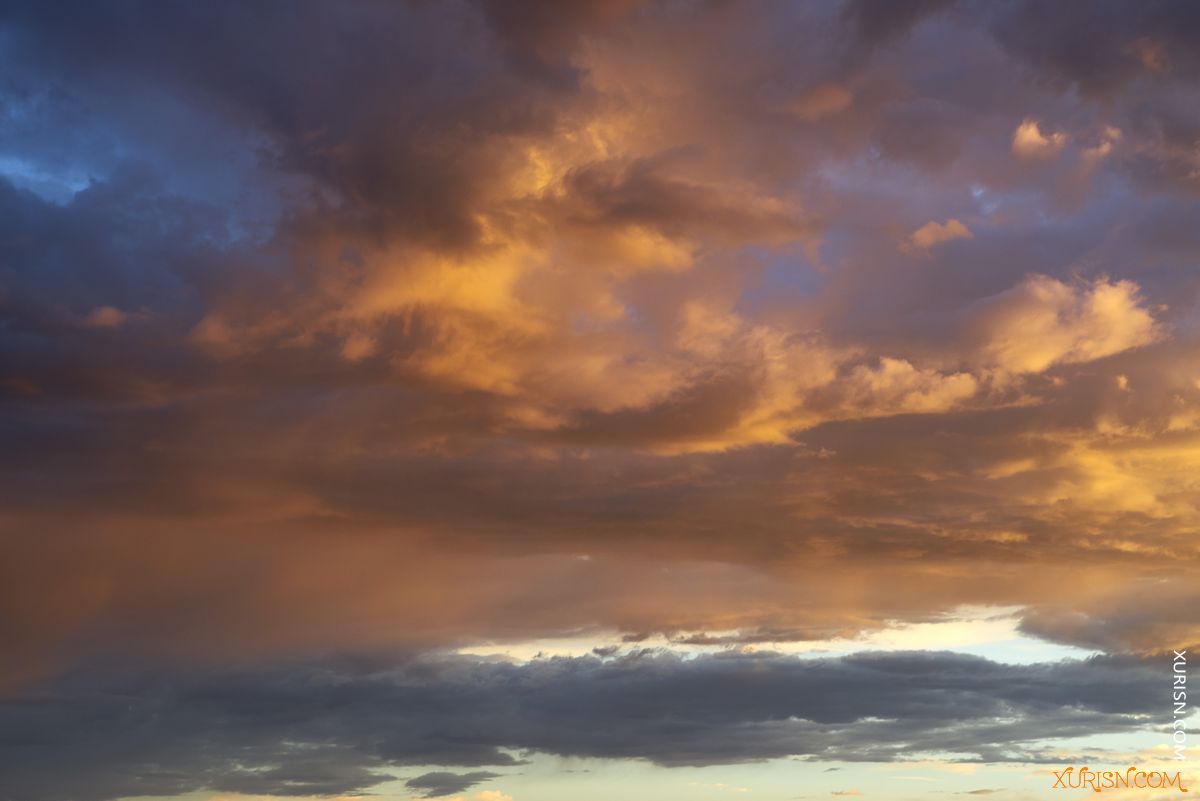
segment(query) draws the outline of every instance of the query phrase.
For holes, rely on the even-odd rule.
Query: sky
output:
[[[1043,798],[1063,767],[1179,769],[1200,785],[1195,759],[1171,760],[1173,653],[1200,647],[1200,5],[1191,2],[628,0],[218,0],[0,1],[0,801],[355,799],[489,801],[669,801],[825,799]],[[1177,793],[1128,790],[1114,800],[1170,798]]]

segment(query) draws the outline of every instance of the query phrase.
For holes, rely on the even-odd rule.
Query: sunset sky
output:
[[[620,0],[193,0],[0,1],[0,801],[347,799],[493,801],[748,801],[1056,798],[1051,772],[1071,766],[1181,770],[1200,786],[1200,765],[1171,760],[1171,652],[1200,646],[1200,2]],[[1109,801],[1179,797],[1145,790],[1110,793]]]

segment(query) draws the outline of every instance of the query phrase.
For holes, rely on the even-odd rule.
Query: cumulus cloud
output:
[[[1012,150],[1016,155],[1027,158],[1043,158],[1051,156],[1062,150],[1068,138],[1064,132],[1058,131],[1043,133],[1037,120],[1025,119],[1015,130],[1012,137]]]
[[[1015,372],[1040,372],[1054,365],[1091,361],[1151,343],[1162,335],[1159,327],[1139,294],[1137,285],[1130,281],[1099,278],[1089,284],[1073,286],[1048,276],[1030,275],[1018,287],[982,301],[979,306],[977,321],[985,340],[984,351],[997,367]]]
[[[978,387],[977,378],[967,373],[956,373],[949,375],[919,370],[907,361],[884,357],[876,367],[859,366],[854,369],[849,382],[867,405],[885,409],[890,413],[929,412],[945,412],[974,395]]]
[[[967,227],[958,220],[951,218],[942,223],[935,221],[930,221],[913,232],[903,246],[916,250],[926,250],[938,244],[957,239],[969,239],[974,237]]]

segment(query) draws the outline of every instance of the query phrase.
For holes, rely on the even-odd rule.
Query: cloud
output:
[[[931,221],[914,231],[905,243],[906,247],[917,250],[926,250],[938,244],[958,239],[969,239],[974,237],[967,227],[957,219],[950,219],[942,223]]]
[[[1162,335],[1154,318],[1139,296],[1138,287],[1130,281],[1098,278],[1089,285],[1072,286],[1047,276],[1031,275],[1018,287],[979,303],[976,321],[985,340],[984,350],[990,360],[1002,369],[1018,372],[1040,372],[1054,365],[1092,361],[1154,342]]]
[[[1163,643],[1200,643],[1200,628],[1186,609],[1198,600],[1193,589],[1182,586],[1166,586],[1151,599],[1135,599],[1136,588],[1114,588],[1092,611],[1073,610],[1063,604],[1026,612],[1021,621],[1022,630],[1043,637],[1099,648],[1112,648],[1115,641],[1133,643],[1148,651],[1164,649]]]
[[[443,797],[460,793],[482,782],[498,777],[500,774],[483,771],[475,771],[459,774],[446,771],[434,771],[409,779],[405,783],[405,787],[422,793],[421,797],[430,798]],[[496,793],[492,791],[484,791],[495,798]],[[480,798],[484,798],[484,793],[480,793]]]
[[[852,21],[858,35],[872,44],[882,42],[900,35],[925,18],[936,13],[950,4],[950,0],[919,0],[883,7],[859,0],[845,4],[844,13]]]
[[[920,371],[907,361],[883,357],[877,367],[858,366],[853,370],[849,383],[868,406],[877,405],[891,413],[940,412],[953,408],[974,395],[978,388],[978,382],[972,375],[965,373],[944,375],[931,371]]]
[[[1014,154],[1026,158],[1043,158],[1051,156],[1061,151],[1067,141],[1067,135],[1059,130],[1044,135],[1038,122],[1032,119],[1026,119],[1014,131],[1012,139],[1012,150]]]
[[[948,614],[965,603],[1021,607],[1026,630],[1060,641],[1140,653],[1194,637],[1200,404],[1198,327],[1196,14],[1178,3],[1100,4],[1080,48],[1078,13],[1042,4],[593,4],[393,3],[353,0],[290,6],[5,4],[0,139],[0,495],[2,692],[28,691],[107,660],[170,665],[286,661],[298,654],[426,650],[598,630],[736,641],[841,637]],[[386,753],[344,774],[317,759],[313,775],[231,772],[229,782],[282,792],[371,787]],[[164,791],[212,780],[232,759],[218,742],[211,775],[173,751],[158,757],[179,770],[141,771]],[[746,754],[776,753],[792,723],[752,723]],[[642,747],[631,752],[671,762],[710,758],[701,734],[672,753]]]
[[[403,765],[512,766],[511,748],[584,758],[644,758],[663,765],[713,765],[798,755],[814,759],[890,761],[949,750],[988,760],[1042,761],[1059,755],[1040,753],[1037,742],[1046,738],[1134,731],[1159,709],[1157,663],[1109,658],[1026,666],[999,665],[980,658],[933,652],[909,652],[804,660],[769,654],[726,654],[688,659],[646,652],[607,661],[591,658],[538,660],[522,665],[457,658],[317,662],[248,670],[141,672],[124,667],[65,678],[51,691],[3,702],[4,737],[22,744],[4,750],[0,792],[32,801],[47,798],[88,801],[140,794],[172,794],[195,790],[286,795],[336,794],[370,789]],[[478,770],[460,774],[437,770],[408,780],[407,786],[430,797],[458,791],[498,774]],[[66,758],[72,771],[52,770]]]
[[[819,85],[804,93],[786,105],[787,110],[804,120],[814,120],[836,114],[849,108],[853,101],[853,97],[849,91],[843,87],[836,84],[825,83]]]
[[[479,792],[476,796],[477,801],[513,801],[513,797],[499,791],[489,790]]]
[[[91,328],[118,328],[129,318],[127,314],[112,306],[102,306],[94,309],[84,318],[84,325]]]
[[[1195,10],[1167,2],[1151,4],[1135,11],[1116,3],[1105,4],[1101,18],[1103,22],[1088,28],[1089,48],[1081,49],[1067,46],[1068,41],[1079,34],[1078,20],[1063,10],[1045,15],[1035,2],[1023,2],[1012,7],[1011,13],[994,18],[993,26],[997,41],[1036,73],[1065,88],[1076,87],[1086,96],[1093,98],[1113,97],[1120,94],[1141,78],[1157,73],[1156,60],[1172,64],[1178,75],[1186,80],[1196,78],[1197,60],[1187,45],[1188,38],[1198,25]],[[1158,53],[1157,59],[1146,60],[1146,45],[1138,42],[1149,42]]]

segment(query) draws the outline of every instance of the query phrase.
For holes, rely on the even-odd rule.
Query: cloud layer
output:
[[[772,654],[708,656],[690,660],[646,652],[611,660],[593,658],[539,660],[520,666],[464,658],[310,663],[250,671],[177,671],[171,675],[106,671],[67,678],[51,692],[9,700],[3,706],[4,739],[21,743],[4,752],[0,794],[7,798],[102,801],[122,796],[174,794],[198,789],[283,796],[351,793],[403,774],[411,764],[520,769],[520,752],[533,751],[574,757],[643,758],[665,765],[710,765],[791,756],[848,761],[892,761],[952,753],[973,761],[1060,761],[1039,742],[1048,738],[1130,732],[1160,709],[1159,665],[1122,657],[1015,667],[950,653],[929,652],[864,655],[839,659],[802,660]],[[499,776],[494,770],[436,771],[411,776],[406,786],[428,797],[456,793]],[[66,760],[71,771],[53,770]]]

